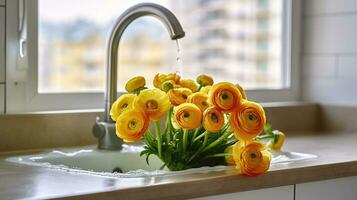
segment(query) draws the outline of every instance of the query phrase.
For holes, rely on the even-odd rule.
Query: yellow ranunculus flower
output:
[[[149,126],[149,119],[147,118],[145,114],[139,111],[131,109],[128,109],[123,112],[118,118],[116,124],[116,133],[118,137],[122,139],[126,142],[134,142],[140,140],[147,130]]]
[[[114,102],[111,108],[110,114],[113,121],[116,121],[120,114],[125,110],[129,108],[131,108],[133,102],[136,96],[135,94],[123,94]]]
[[[233,158],[236,164],[237,168],[238,169],[239,169],[242,174],[249,176],[257,176],[262,174],[268,170],[270,165],[271,159],[271,154],[263,144],[257,141],[251,141],[247,142],[243,141],[238,141],[233,147]]]
[[[208,94],[209,94],[209,92],[212,87],[213,86],[208,85],[203,87],[200,89],[200,93],[201,92]]]
[[[165,91],[166,92],[167,92],[175,87],[175,82],[172,80],[166,80],[168,81],[164,81],[161,85],[161,90]]]
[[[234,130],[235,134],[236,137],[240,140],[250,140],[254,138],[260,134],[263,130],[266,123],[266,118],[264,110],[260,105],[254,102],[248,101],[242,101],[241,105],[231,114],[230,121],[230,125],[233,130]]]
[[[186,88],[172,88],[167,94],[172,105],[176,106],[186,102],[188,96],[192,94],[192,91],[190,89]]]
[[[144,77],[140,76],[137,76],[132,78],[126,83],[125,87],[126,91],[130,93],[134,92],[140,88],[143,88],[145,86],[146,82]]]
[[[226,164],[230,166],[234,166],[235,164],[235,162],[233,158],[233,145],[229,146],[225,149],[225,158]]]
[[[236,85],[236,86],[239,90],[241,94],[242,98],[243,99],[247,100],[247,96],[245,92],[245,91],[241,85],[237,84]]]
[[[276,138],[276,140],[272,140],[268,143],[268,147],[274,150],[280,151],[285,141],[285,134],[283,132],[279,131],[274,131],[274,134]]]
[[[155,120],[153,121],[159,120],[162,116],[166,114],[166,113],[170,107],[170,102],[167,94],[164,92],[160,90],[155,88],[156,89],[146,89],[140,92],[140,93],[134,100],[134,102],[133,107],[137,110],[139,110],[143,112],[147,115],[150,120]]]
[[[227,82],[221,82],[212,86],[209,95],[210,102],[219,109],[225,112],[230,112],[234,110],[239,104],[242,98],[240,93],[238,89],[234,84]]]
[[[202,116],[202,112],[201,111],[195,104],[189,103],[184,103],[180,105],[175,107],[174,108],[173,114],[174,116],[174,120],[177,124],[180,127],[184,129],[194,129],[199,127],[201,123]]]
[[[171,73],[167,74],[167,76],[165,77],[165,81],[168,80],[172,80],[177,84],[181,83],[180,82],[180,77],[181,79],[180,75],[179,75],[176,73]]]
[[[214,82],[212,77],[202,74],[204,75],[199,75],[196,79],[197,83],[202,86],[214,85],[213,84]]]
[[[215,133],[221,130],[224,125],[224,116],[223,112],[212,106],[206,109],[203,114],[203,120],[202,124],[203,126],[207,131]]]
[[[187,101],[188,103],[192,103],[199,107],[202,112],[206,110],[209,106],[208,99],[208,95],[202,92],[197,92],[188,96]]]
[[[161,89],[161,86],[165,79],[166,75],[165,74],[161,74],[159,73],[157,74],[156,74],[153,80],[153,83],[154,87],[159,88],[157,89]]]
[[[179,75],[175,73],[163,74],[157,73],[159,74],[156,74],[153,80],[153,84],[156,88],[161,89],[163,82],[170,80],[174,81],[176,83],[174,84],[179,84],[180,80],[180,76]]]
[[[182,87],[190,89],[192,92],[196,92],[198,88],[198,87],[194,81],[190,79],[181,79],[179,83],[179,85],[183,86]]]

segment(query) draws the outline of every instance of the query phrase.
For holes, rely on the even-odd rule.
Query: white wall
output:
[[[340,104],[357,105],[357,0],[305,0],[304,4],[302,24],[303,31],[302,40],[302,83],[302,100],[316,101],[326,103]]]

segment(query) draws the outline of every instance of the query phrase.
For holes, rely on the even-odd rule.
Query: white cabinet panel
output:
[[[323,181],[312,182],[308,183],[298,184],[296,186],[296,200],[357,200],[357,176],[353,177],[342,178]]]
[[[0,7],[0,82],[4,82],[5,80],[5,9],[4,7]]]
[[[294,198],[294,186],[290,185],[290,186],[277,187],[265,189],[256,190],[250,191],[233,193],[218,195],[203,197],[191,199],[192,200],[254,200],[263,199],[270,200],[268,199],[279,200],[293,200]]]
[[[5,99],[4,94],[5,96],[4,91],[5,89],[4,84],[0,84],[0,114],[3,113],[4,113],[4,107],[5,107],[4,103]]]

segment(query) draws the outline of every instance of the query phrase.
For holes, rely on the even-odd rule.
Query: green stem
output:
[[[206,147],[203,151],[203,152],[209,150],[217,145],[227,138],[231,133],[232,132],[226,131],[223,135],[213,142]]]
[[[167,112],[166,123],[166,128],[165,132],[167,137],[166,136],[167,140],[167,143],[168,145],[171,140],[171,135],[172,137],[171,133],[172,129],[171,121],[171,117],[173,108],[171,107],[169,110],[168,114]]]
[[[147,133],[150,134],[151,137],[153,137],[153,134],[148,128]]]
[[[200,84],[198,90],[197,89],[198,93],[203,86]]]
[[[184,129],[183,138],[183,152],[186,152],[187,147],[188,143],[187,145],[188,141],[188,129]]]
[[[201,129],[201,127],[198,128],[197,127],[194,133],[192,138],[194,139],[194,137],[195,139],[198,133]]]
[[[204,159],[208,158],[217,157],[225,157],[226,155],[230,155],[232,154],[223,153],[219,153],[217,154],[209,155],[204,158]]]
[[[161,153],[162,146],[161,145],[161,133],[159,121],[155,121],[154,124],[155,124],[156,132],[157,143],[158,149],[159,158],[161,159],[162,155],[161,157],[162,154]]]
[[[190,158],[189,162],[192,162],[190,161],[194,160],[195,157],[200,154],[205,147],[207,143],[208,139],[208,134],[210,134],[206,131],[202,134],[204,134],[204,140],[201,146],[194,155]]]
[[[208,132],[206,131],[204,132],[198,136],[199,137],[194,138],[193,143],[199,140],[204,136],[206,136],[204,135]]]
[[[274,135],[263,135],[261,136],[257,136],[256,139],[261,140],[270,138],[274,138]]]

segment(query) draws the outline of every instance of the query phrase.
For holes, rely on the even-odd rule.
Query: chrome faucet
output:
[[[153,3],[142,3],[134,6],[125,11],[116,21],[109,38],[108,43],[107,56],[105,100],[104,121],[97,121],[93,128],[93,135],[98,138],[98,149],[104,149],[117,150],[122,148],[123,141],[116,136],[115,129],[115,125],[110,116],[110,109],[117,97],[117,76],[118,54],[118,49],[121,37],[128,25],[136,19],[143,16],[152,16],[158,18],[166,27],[170,34],[172,40],[183,38],[185,35],[181,25],[173,13],[164,7]]]

